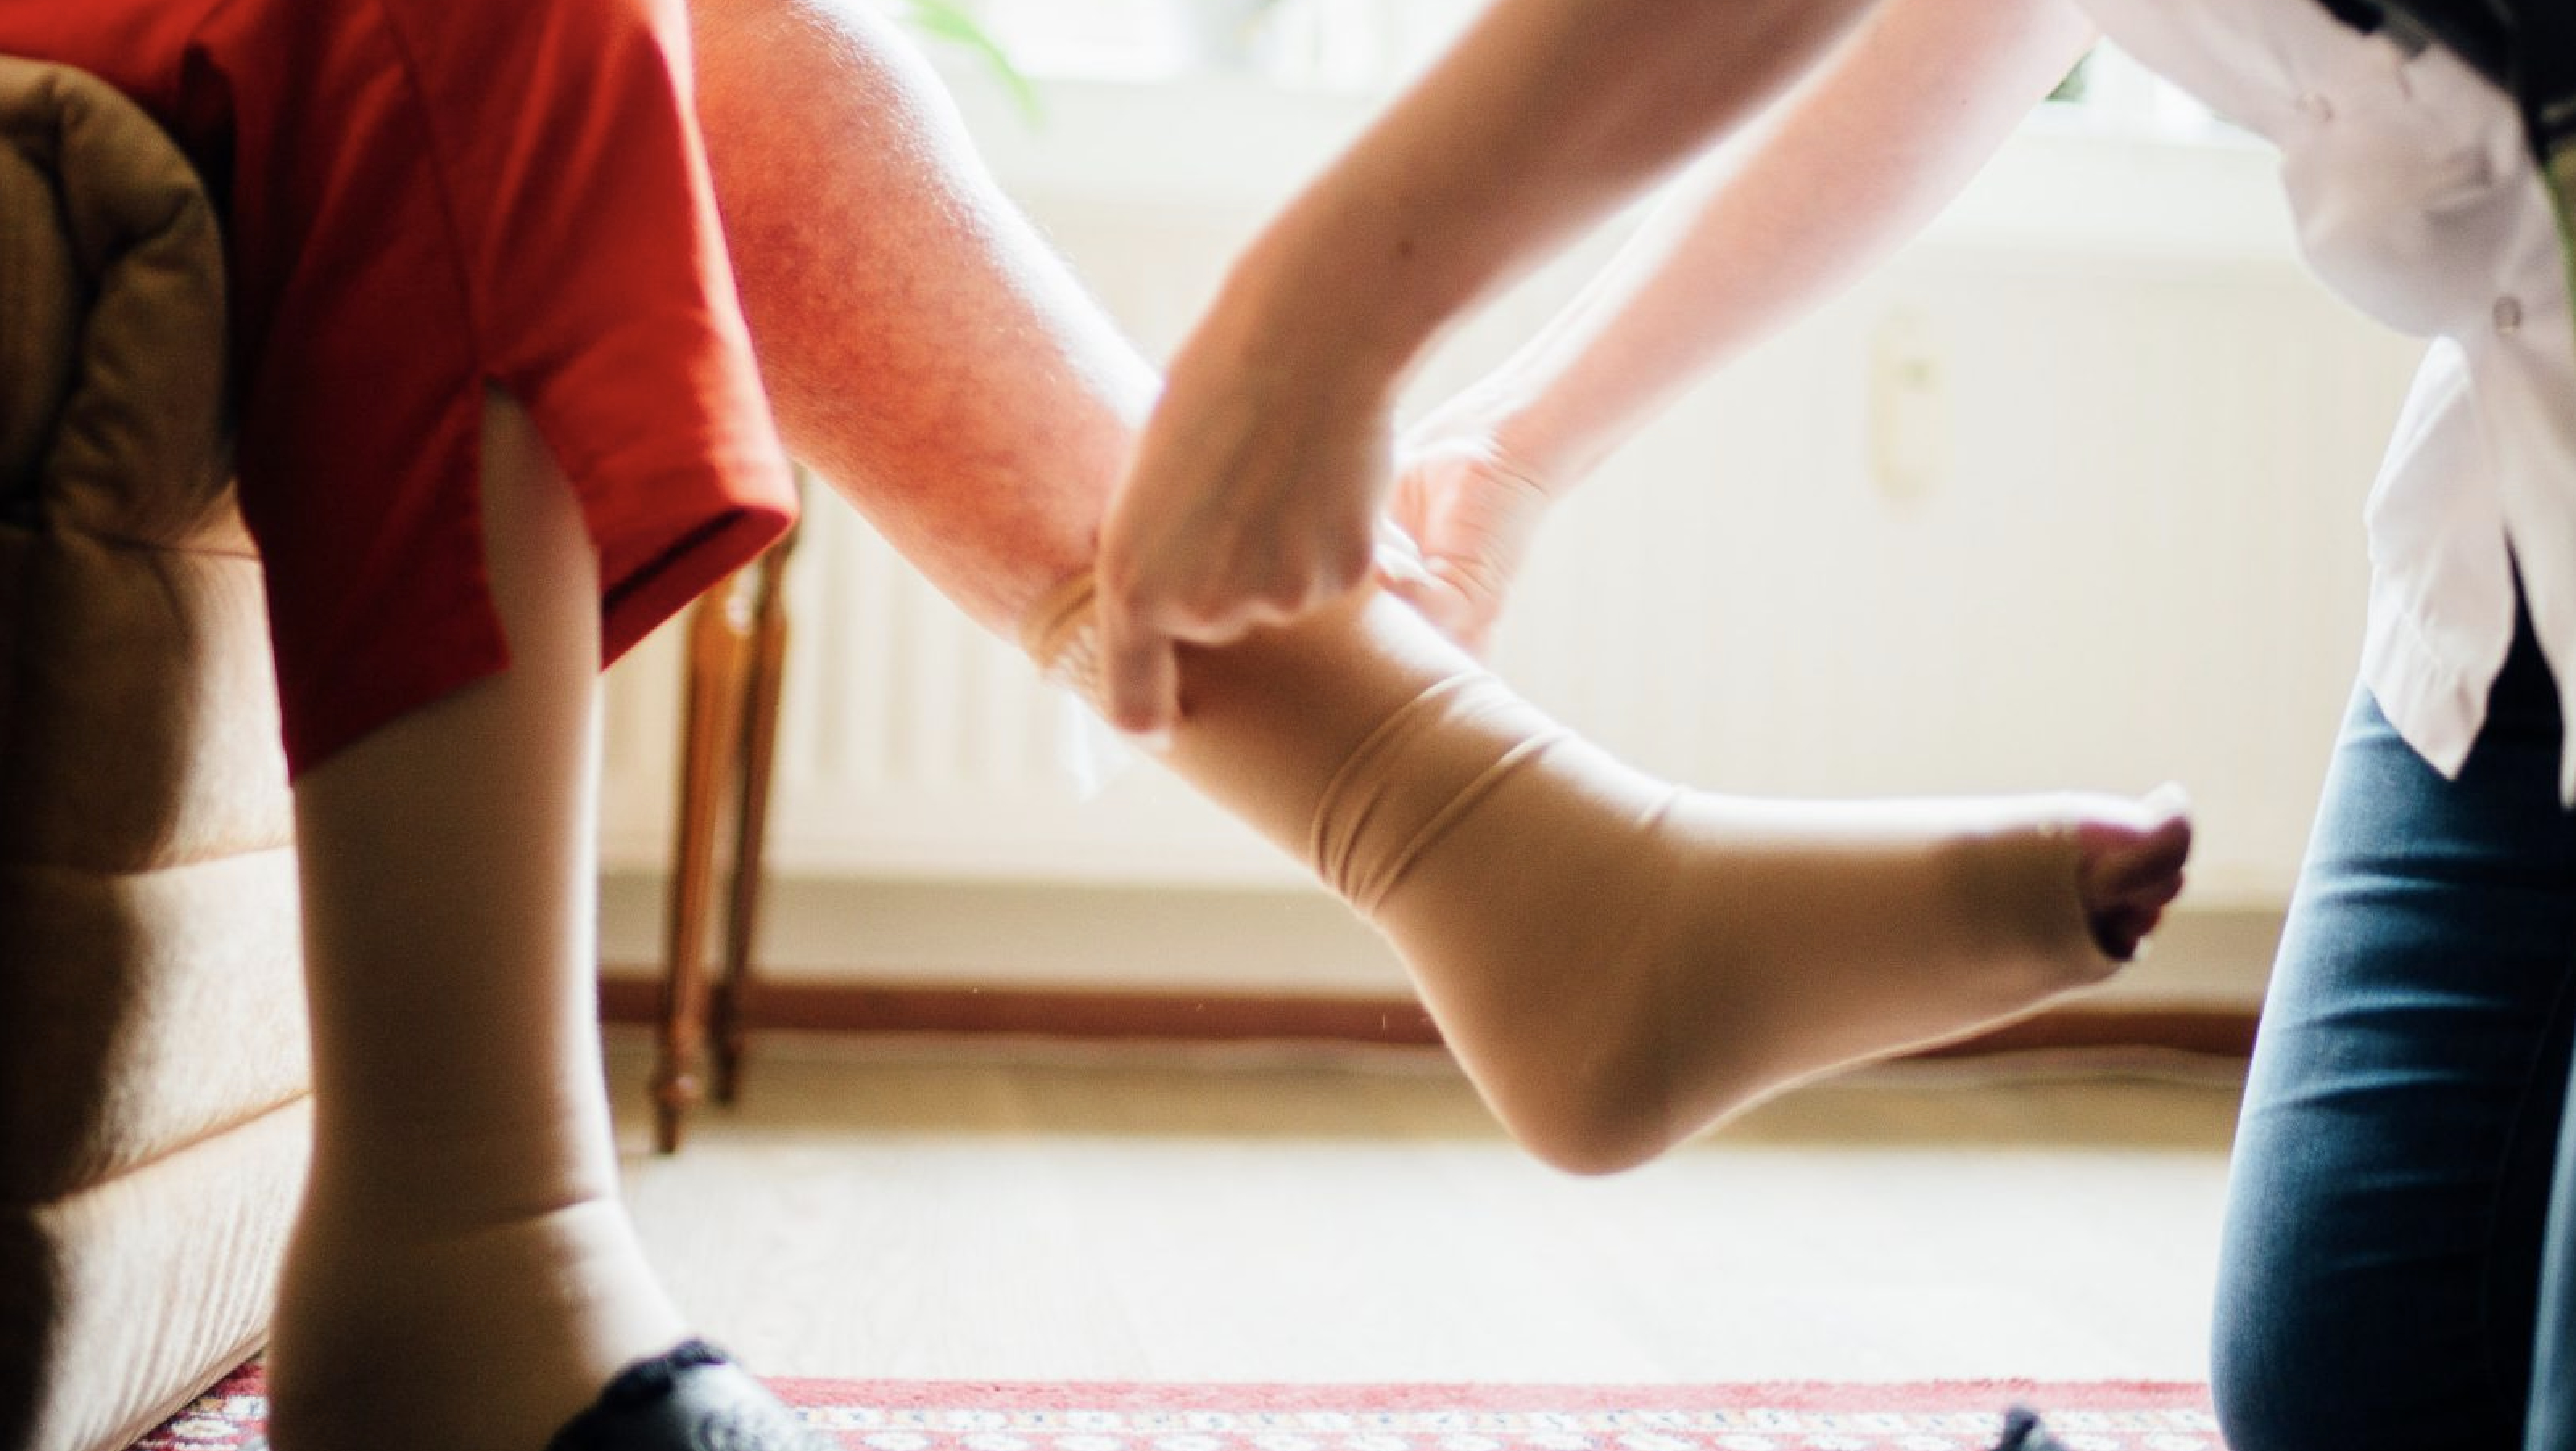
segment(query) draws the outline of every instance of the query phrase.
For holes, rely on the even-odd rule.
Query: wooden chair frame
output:
[[[658,1152],[676,1153],[687,1114],[709,1095],[700,1064],[713,1057],[712,1097],[731,1104],[739,1095],[755,984],[754,957],[762,868],[789,623],[782,584],[798,531],[791,529],[778,544],[704,596],[693,609],[688,628],[684,718],[656,1065],[651,1080]],[[706,942],[716,887],[719,841],[728,816],[733,827],[719,971],[709,980]]]

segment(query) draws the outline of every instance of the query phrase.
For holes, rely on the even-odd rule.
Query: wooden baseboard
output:
[[[2098,1049],[2153,1049],[2240,1060],[2251,1057],[2259,1013],[2252,1007],[2217,1007],[2088,1005],[2059,1008],[1913,1055],[1932,1059],[2043,1051]]]
[[[755,984],[745,1019],[754,1027],[845,1034],[1018,1035],[1096,1040],[1129,1039],[1192,1041],[1322,1040],[1430,1047],[1440,1044],[1439,1034],[1420,1004],[1404,999],[967,988],[849,983],[765,982]],[[661,984],[657,978],[611,972],[601,982],[602,1016],[611,1023],[655,1022],[660,1012]]]
[[[750,1027],[839,1034],[1008,1035],[1087,1040],[1154,1040],[1188,1042],[1320,1041],[1402,1047],[1436,1047],[1442,1039],[1425,1010],[1412,999],[974,988],[848,983],[766,982],[756,984],[745,1014]],[[1943,1058],[2048,1050],[2152,1048],[2239,1059],[2251,1052],[2256,1016],[2251,1008],[2089,1005],[2056,1009],[1929,1051],[1921,1056]],[[652,1023],[659,1017],[661,984],[656,974],[612,969],[601,981],[602,1017],[612,1023]]]

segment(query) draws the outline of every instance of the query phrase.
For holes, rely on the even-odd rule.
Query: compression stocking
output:
[[[1498,1115],[1533,1152],[1568,1169],[1600,1171],[1636,1163],[1765,1093],[1829,1068],[1963,1033],[2114,971],[2078,889],[2085,853],[2105,845],[2143,858],[2154,908],[2176,888],[2189,828],[2117,800],[2062,797],[1844,804],[1770,802],[1697,793],[1635,772],[1550,720],[1436,635],[1407,605],[1375,594],[1296,624],[1183,655],[1183,716],[1165,758],[1170,766],[1307,864],[1395,944],[1455,1053]],[[1022,642],[1043,668],[1096,699],[1091,580],[1087,573],[1062,585],[1029,614]]]
[[[407,714],[309,770],[296,785],[316,1088],[314,1164],[283,1278],[270,1358],[271,1438],[278,1451],[536,1451],[627,1362],[669,1348],[687,1329],[651,1275],[617,1198],[617,1166],[601,1079],[596,1000],[593,701],[599,647],[597,565],[574,495],[523,412],[496,396],[485,414],[482,508],[493,597],[508,633],[512,667]]]

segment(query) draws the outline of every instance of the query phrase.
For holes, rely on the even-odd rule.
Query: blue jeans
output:
[[[2576,1027],[2576,820],[2557,801],[2561,722],[2550,675],[2525,623],[2492,693],[2489,720],[2459,780],[2446,782],[2398,737],[2366,692],[2356,700],[2339,740],[2308,862],[2293,903],[2250,1074],[2229,1192],[2213,1340],[2213,1373],[2220,1418],[2233,1451],[2576,1451],[2576,1115],[2569,1114],[2571,1029]]]

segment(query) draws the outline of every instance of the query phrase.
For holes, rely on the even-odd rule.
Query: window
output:
[[[1391,91],[1439,53],[1482,10],[1485,0],[940,0],[973,15],[1020,71],[1032,77],[1142,82],[1229,75],[1286,86],[1380,93]],[[2201,104],[2107,42],[2087,54],[2041,110],[2039,125],[2133,139],[2212,140],[2235,134]]]
[[[2073,126],[2131,137],[2162,137],[2172,139],[2211,139],[2234,131],[2195,99],[2108,42],[2096,45],[2075,67],[2042,109],[2042,124]]]
[[[1255,76],[1281,83],[1352,89],[1387,89],[1436,54],[1482,7],[1481,0],[981,0],[975,7],[983,22],[1022,67],[1032,74],[1144,80],[1210,72]]]

